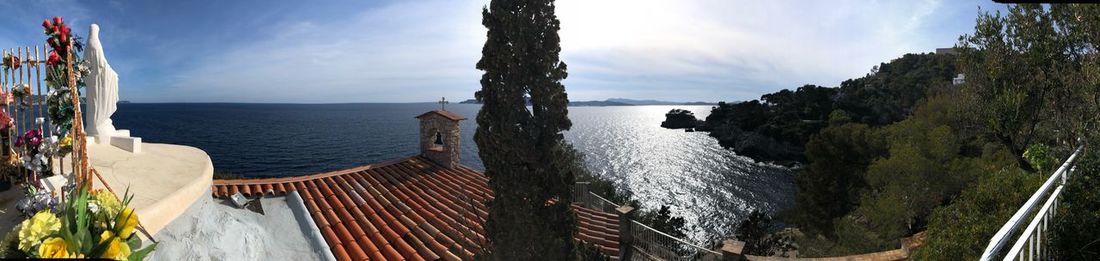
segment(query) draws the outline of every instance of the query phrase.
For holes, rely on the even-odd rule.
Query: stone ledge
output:
[[[90,144],[109,144],[132,153],[141,153],[141,145],[142,141],[140,137],[131,137],[129,130],[122,129],[114,131],[116,132],[111,135],[92,135],[86,136]]]
[[[187,146],[150,143],[146,144],[144,153],[136,154],[111,145],[88,143],[89,164],[101,174],[103,178],[120,197],[127,191],[134,196],[131,205],[136,211],[148,232],[154,234],[181,214],[198,199],[210,196],[208,191],[212,183],[213,169],[211,158],[202,150]],[[97,188],[103,186],[97,178],[94,183]]]

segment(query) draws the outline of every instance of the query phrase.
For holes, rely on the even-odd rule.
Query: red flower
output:
[[[59,25],[63,23],[62,18],[61,16],[55,16],[54,19],[54,23]]]
[[[61,33],[61,29],[62,25],[59,24],[54,27],[53,28],[52,33],[56,34],[60,34]]]
[[[69,41],[68,40],[67,34],[63,34],[65,33],[61,34],[60,33],[59,39],[60,43],[65,44]]]
[[[5,130],[9,128],[13,125],[13,120],[6,111],[7,110],[0,109],[0,130]]]
[[[52,27],[52,25],[49,19],[44,19],[42,25],[43,27],[48,29],[48,28]]]
[[[46,62],[47,65],[54,65],[59,63],[60,62],[60,58],[59,54],[55,51],[50,51],[49,56]]]
[[[70,33],[70,28],[66,26],[62,25],[60,25],[61,29],[61,33],[65,35],[71,34]]]
[[[13,55],[8,57],[9,58],[6,64],[10,66],[10,68],[17,70],[21,67],[20,60],[18,57]]]

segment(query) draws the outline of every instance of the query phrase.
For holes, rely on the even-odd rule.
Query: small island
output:
[[[705,128],[705,123],[695,117],[694,113],[688,110],[680,109],[671,109],[666,115],[666,120],[661,123],[661,127],[672,129],[684,129],[688,131],[693,131],[700,128]]]

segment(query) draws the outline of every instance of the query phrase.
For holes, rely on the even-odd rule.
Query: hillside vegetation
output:
[[[863,99],[838,99],[838,108],[831,113],[829,124],[808,139],[805,149],[807,164],[797,179],[796,207],[785,216],[809,235],[800,239],[800,253],[807,256],[830,256],[872,252],[898,248],[898,239],[926,230],[926,243],[914,253],[916,260],[952,260],[977,258],[990,238],[1082,139],[1095,135],[1086,128],[1096,123],[1098,91],[1096,47],[1099,22],[1078,17],[1097,17],[1097,6],[1057,5],[1046,8],[1036,5],[1011,5],[1007,14],[983,13],[978,20],[973,34],[962,37],[957,47],[956,70],[966,75],[966,82],[954,87],[943,82],[949,63],[912,63],[926,68],[910,71],[941,72],[924,74],[926,78],[912,78],[913,74],[894,74],[874,81],[892,82],[889,92],[858,88],[867,78],[846,81],[847,93],[863,93]],[[1078,204],[1069,212],[1098,213],[1096,204]],[[1079,247],[1096,239],[1077,238],[1083,242],[1061,240],[1065,245]],[[1095,225],[1076,225],[1087,232],[1073,235],[1097,234]],[[904,86],[906,82],[927,82],[923,92],[916,85]],[[1097,174],[1083,174],[1082,180]],[[1096,252],[1087,258],[1094,261]]]
[[[994,233],[1082,141],[1100,141],[1096,131],[1100,94],[1100,6],[1068,4],[1047,5],[1009,5],[1008,13],[980,13],[973,33],[961,37],[954,54],[909,54],[874,68],[866,76],[844,81],[838,89],[811,85],[764,95],[760,99],[739,103],[722,103],[714,108],[705,123],[722,145],[761,161],[804,162],[797,180],[796,206],[779,217],[805,234],[797,238],[800,256],[836,256],[896,249],[900,238],[924,231],[928,237],[913,255],[916,260],[976,260]],[[1065,191],[1067,197],[1054,228],[1052,251],[1062,260],[1100,260],[1100,228],[1095,221],[1100,210],[1095,189],[1100,153],[1089,152]],[[951,80],[958,72],[966,75],[965,83],[952,85]]]
[[[705,122],[711,136],[717,138],[722,146],[735,150],[739,154],[761,161],[768,161],[787,164],[806,161],[805,146],[811,136],[827,126],[831,114],[840,112],[851,121],[877,127],[898,121],[909,115],[918,103],[924,99],[928,90],[938,86],[948,86],[955,75],[955,56],[928,53],[924,54],[907,54],[890,62],[877,65],[865,76],[844,81],[839,87],[824,87],[813,85],[805,85],[792,91],[786,89],[773,93],[763,95],[760,99],[737,103],[720,103],[714,107]]]

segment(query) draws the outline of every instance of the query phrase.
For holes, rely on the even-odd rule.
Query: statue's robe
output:
[[[116,130],[110,117],[117,110],[118,94],[118,76],[108,63],[99,40],[99,27],[93,23],[91,27],[85,51],[85,57],[90,73],[85,79],[87,87],[87,122],[85,130],[88,135],[113,136]]]

